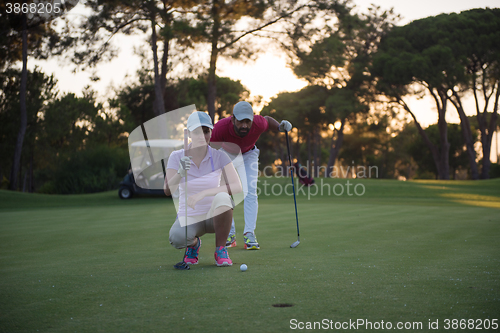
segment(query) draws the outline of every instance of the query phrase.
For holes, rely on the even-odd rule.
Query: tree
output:
[[[42,132],[40,128],[40,115],[45,108],[47,103],[53,100],[57,94],[56,87],[56,81],[53,76],[48,76],[41,72],[36,67],[33,71],[27,71],[26,78],[31,83],[27,86],[25,103],[26,107],[25,130],[25,135],[23,136],[24,148],[21,152],[18,163],[16,167],[15,181],[15,185],[12,185],[13,178],[10,179],[10,189],[17,190],[20,188],[20,177],[22,169],[26,170],[25,179],[29,179],[29,184],[23,188],[27,187],[29,191],[33,191],[33,170],[38,163],[36,158],[37,146],[37,138]],[[20,96],[21,76],[21,71],[16,69],[8,69],[0,73],[0,122],[2,125],[2,130],[0,133],[0,156],[12,156],[18,148],[16,145],[18,139],[19,125],[21,121],[19,117],[19,110],[21,102]],[[0,178],[4,178],[4,170],[11,169],[14,167],[14,161],[4,158],[0,162]]]
[[[411,179],[415,178],[416,173],[418,170],[418,166],[411,153],[411,147],[414,141],[419,138],[420,134],[419,134],[416,126],[412,123],[407,123],[400,129],[393,132],[395,135],[390,141],[390,145],[394,153],[394,165],[395,177],[404,177],[404,179]],[[429,151],[424,144],[423,148],[429,155]],[[432,164],[433,162],[432,155],[431,156],[430,156]],[[431,167],[435,168],[433,163]]]
[[[81,151],[89,144],[88,139],[95,123],[95,119],[99,116],[99,112],[102,108],[102,105],[96,103],[92,92],[87,92],[84,97],[78,97],[73,93],[68,93],[56,99],[47,105],[44,111],[41,115],[40,125],[40,132],[38,136],[38,146],[39,154],[43,156],[42,160],[45,162],[40,168],[47,168],[50,170],[54,170],[60,162],[67,158],[68,155],[76,151]]]
[[[299,104],[301,99],[297,96],[299,92],[283,92],[274,97],[268,104],[264,106],[260,113],[263,116],[270,116],[276,119],[286,119],[290,121],[294,127],[289,136],[291,145],[291,155],[297,157],[297,162],[300,162],[300,147],[304,137],[304,133],[307,133],[305,129],[308,125],[308,120],[300,117],[303,110]],[[259,159],[262,165],[272,165],[276,160],[280,160],[283,166],[287,159],[286,150],[282,147],[286,147],[286,142],[282,139],[282,135],[277,135],[273,132],[269,131],[262,134],[259,140],[261,151]],[[296,138],[296,144],[294,148],[293,139],[294,135]],[[310,157],[311,150],[307,150]]]
[[[390,120],[388,116],[384,115],[380,117],[368,117],[364,114],[359,114],[356,121],[351,123],[350,130],[345,136],[345,143],[339,156],[339,160],[343,161],[343,165],[350,166],[353,173],[358,177],[369,177],[394,178],[394,154],[390,142],[391,135],[387,131],[390,126]],[[361,169],[356,170],[356,166],[366,166],[369,172],[360,172]],[[371,168],[375,168],[376,172],[372,173]]]
[[[380,12],[380,7],[371,7],[368,14],[354,15],[350,13],[350,8],[344,6],[342,10],[336,9],[338,13],[338,22],[336,26],[325,25],[324,36],[304,50],[304,38],[310,38],[311,33],[315,33],[313,28],[309,31],[295,31],[291,36],[293,43],[292,51],[297,59],[292,67],[296,75],[306,79],[312,84],[323,85],[329,88],[331,93],[324,102],[325,110],[331,124],[340,122],[340,128],[335,128],[329,148],[330,155],[327,167],[328,174],[330,174],[343,142],[345,125],[348,119],[355,120],[356,113],[368,111],[368,104],[373,98],[373,90],[368,72],[372,57],[382,36],[391,28],[398,16],[394,15],[392,11]]]
[[[247,99],[250,92],[243,86],[239,80],[235,81],[227,77],[216,77],[216,87],[218,92],[216,100],[217,107],[215,111],[219,120],[232,114],[232,109],[238,101]],[[199,110],[208,110],[208,104],[206,98],[208,94],[209,86],[207,80],[207,76],[205,75],[196,78],[179,79],[176,83],[175,87],[177,99],[179,107],[182,105],[186,105],[195,104]]]
[[[134,81],[123,86],[116,93],[116,97],[109,100],[111,108],[116,112],[116,117],[124,122],[124,132],[131,132],[133,129],[156,116],[152,107],[154,99],[154,78],[148,70],[143,68],[138,71],[138,81]],[[172,81],[167,88],[170,97],[165,103],[171,111],[172,110],[188,105],[195,104],[198,110],[207,110],[207,104],[206,99],[208,88],[206,75],[195,78],[180,78]],[[239,100],[246,99],[249,93],[248,89],[242,85],[240,81],[236,81],[226,77],[222,77],[217,79],[217,85],[219,93],[217,100],[218,105],[217,114],[221,118],[231,114],[232,108]]]
[[[500,94],[500,47],[497,42],[500,37],[500,9],[496,8],[476,9],[456,14],[451,14],[445,18],[447,23],[449,36],[447,40],[464,72],[464,79],[460,84],[449,88],[452,92],[450,100],[458,111],[461,121],[462,131],[467,144],[471,165],[475,164],[474,133],[466,115],[461,98],[466,94],[471,92],[474,97],[478,128],[481,134],[481,144],[483,156],[482,163],[481,178],[485,179],[489,178],[491,146],[493,134],[495,130],[498,117],[498,106]]]
[[[383,42],[373,69],[374,75],[378,77],[379,88],[389,98],[402,106],[414,119],[417,127],[433,156],[441,177],[447,177],[449,168],[447,159],[449,146],[445,116],[448,100],[454,105],[460,117],[463,136],[465,140],[473,180],[479,177],[473,141],[473,134],[462,103],[462,97],[466,94],[472,92],[476,103],[476,110],[481,137],[483,154],[490,154],[491,140],[497,115],[499,91],[498,86],[499,74],[498,70],[499,48],[496,42],[499,36],[500,9],[478,9],[456,14],[444,14],[415,21],[404,27],[399,27],[390,32]],[[404,95],[421,95],[424,88],[435,101],[438,112],[438,125],[440,129],[440,150],[430,142],[408,105],[403,100]],[[487,171],[490,163],[488,157],[483,163],[482,178],[487,177]],[[493,112],[488,123],[486,113],[490,106]],[[412,85],[419,85],[421,90],[413,91]],[[483,107],[481,111],[481,100]]]
[[[116,53],[110,42],[113,37],[120,33],[128,36],[140,33],[148,33],[153,57],[154,89],[153,111],[156,116],[165,112],[165,95],[167,84],[167,76],[172,64],[172,49],[176,47],[182,48],[192,46],[194,35],[191,31],[190,21],[188,17],[190,8],[196,5],[197,1],[193,0],[166,0],[162,1],[154,0],[141,1],[137,0],[117,1],[92,0],[87,2],[87,6],[92,10],[92,15],[81,26],[82,33],[78,39],[78,47],[74,49],[73,60],[78,66],[95,66],[99,61],[111,59]],[[158,44],[163,43],[163,53],[159,57]]]
[[[340,123],[340,127],[334,127],[334,130],[329,147],[329,158],[327,164],[327,173],[329,176],[332,172],[336,161],[339,156],[341,148],[344,142],[344,133],[346,122],[353,124],[356,122],[356,118],[358,114],[368,111],[367,106],[360,103],[358,98],[355,93],[351,90],[344,88],[342,89],[338,89],[336,94],[334,94],[326,100],[326,109],[329,115],[329,122],[332,124]]]
[[[50,23],[54,19],[62,15],[77,4],[78,0],[70,0],[63,3],[59,3],[58,10],[54,10],[49,13],[44,10],[44,14],[36,13],[30,13],[28,1],[14,1],[0,4],[0,27],[1,31],[0,35],[1,43],[0,50],[1,70],[20,61],[22,62],[21,78],[20,83],[20,125],[16,140],[10,180],[10,189],[17,189],[17,177],[20,164],[24,139],[27,127],[27,108],[26,104],[28,71],[27,70],[28,50],[32,51],[31,55],[40,59],[46,58],[50,55],[58,55],[67,47],[71,44],[71,38],[60,38],[59,34],[54,30]],[[24,12],[23,8],[29,9]]]
[[[457,171],[461,169],[467,170],[468,168],[470,174],[470,166],[468,162],[468,155],[463,138],[461,135],[461,126],[458,124],[448,124],[448,128],[450,136],[450,158],[451,176],[454,180],[457,175]],[[425,149],[425,144],[420,136],[414,136],[410,141],[409,152],[418,166],[418,175],[425,178],[425,174],[430,172],[434,174],[437,179],[438,175],[432,156],[429,151],[430,150]],[[434,144],[438,144],[439,140],[439,129],[436,123],[425,129],[430,139]],[[477,134],[475,138],[477,142]]]
[[[125,130],[130,133],[136,128],[136,127],[157,116],[153,110],[154,98],[154,78],[146,70],[138,70],[138,80],[126,84],[120,88],[116,93],[116,97],[110,99],[109,102],[110,107],[124,123]]]
[[[447,123],[445,117],[448,103],[447,89],[444,85],[443,81],[446,71],[450,69],[450,60],[453,56],[452,51],[444,46],[434,45],[431,38],[438,32],[435,26],[429,27],[425,19],[412,22],[406,26],[393,28],[382,40],[371,69],[372,74],[377,81],[377,89],[393,102],[399,105],[412,116],[414,122],[419,132],[431,153],[440,179],[449,179],[449,146],[447,130]],[[432,97],[435,103],[438,114],[438,126],[440,134],[439,147],[432,142],[416,118],[415,114],[404,100],[404,96],[416,94],[413,89],[414,85],[419,85],[421,95],[425,89]]]
[[[255,36],[260,32],[262,37],[275,38],[281,33],[265,30],[277,23],[290,18],[301,11],[307,9],[307,15],[312,16],[315,10],[330,7],[343,7],[336,1],[316,0],[304,5],[300,1],[278,0],[235,0],[231,1],[213,0],[197,1],[193,0],[143,1],[134,0],[122,1],[111,1],[93,0],[87,5],[95,12],[84,25],[80,40],[82,47],[74,53],[75,62],[81,65],[86,64],[93,65],[105,57],[114,56],[108,41],[119,31],[127,35],[137,31],[151,31],[151,41],[155,79],[155,97],[154,106],[155,114],[161,112],[160,92],[167,92],[166,77],[170,66],[170,43],[175,41],[175,45],[185,47],[178,52],[182,53],[187,48],[199,43],[210,45],[210,59],[207,79],[208,89],[206,99],[209,113],[213,119],[217,108],[217,78],[216,74],[217,62],[220,56],[226,56],[241,60],[250,57],[255,50],[251,47],[247,37]],[[163,40],[163,54],[160,70],[156,43]],[[159,34],[156,31],[155,26],[160,26]],[[242,18],[251,18],[244,23]]]
[[[48,104],[40,115],[39,125],[40,129],[36,140],[37,179],[40,191],[44,193],[87,193],[113,189],[117,187],[119,178],[125,174],[128,162],[127,136],[123,135],[126,131],[126,124],[110,111],[105,111],[102,104],[96,102],[94,92],[88,89],[83,92],[83,97],[78,97],[72,93],[66,94]]]
[[[307,5],[296,0],[288,1],[262,0],[235,0],[231,1],[215,0],[204,0],[195,9],[197,13],[198,26],[203,30],[202,41],[210,45],[210,57],[207,82],[208,86],[207,103],[209,115],[214,119],[216,108],[217,88],[216,77],[217,62],[220,56],[227,56],[235,58],[249,57],[253,51],[249,44],[242,42],[249,40],[244,38],[263,32],[265,37],[271,38],[274,34],[264,30],[287,18],[291,17],[305,8],[318,8],[314,3]],[[236,28],[237,23],[242,24],[242,18],[254,19],[253,24],[248,25],[242,30]]]

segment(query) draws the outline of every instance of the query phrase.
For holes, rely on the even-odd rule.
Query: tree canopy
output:
[[[460,116],[463,134],[466,144],[473,178],[478,178],[471,127],[466,116],[462,100],[463,96],[468,93],[473,95],[476,101],[476,108],[483,152],[488,157],[490,153],[492,133],[496,122],[498,105],[498,63],[500,56],[498,43],[500,23],[500,9],[475,9],[457,14],[444,14],[415,21],[405,26],[392,29],[382,41],[371,71],[377,79],[377,86],[379,90],[411,114],[420,133],[433,154],[435,163],[442,179],[447,179],[449,164],[449,147],[446,117],[448,101],[453,104]],[[439,146],[434,144],[426,136],[415,115],[404,100],[404,96],[424,94],[424,90],[431,95],[438,111],[438,125],[440,132]],[[483,167],[483,177],[487,177],[490,162],[484,162]],[[488,109],[494,112],[488,122],[485,115]]]

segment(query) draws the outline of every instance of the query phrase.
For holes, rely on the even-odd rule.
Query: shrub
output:
[[[489,174],[490,178],[500,178],[500,164],[494,163],[496,164],[491,163],[490,168],[490,172]]]
[[[122,148],[111,148],[107,146],[101,145],[72,153],[69,157],[62,162],[57,169],[53,182],[45,189],[60,194],[73,194],[92,193],[117,189],[121,179],[126,173],[129,162],[128,152]]]

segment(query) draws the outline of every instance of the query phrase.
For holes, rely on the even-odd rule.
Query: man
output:
[[[276,120],[269,116],[254,115],[252,107],[248,102],[240,101],[234,107],[232,116],[218,121],[214,126],[212,134],[211,141],[216,142],[232,142],[240,147],[243,159],[242,163],[233,162],[241,180],[245,196],[244,203],[244,217],[245,221],[244,236],[244,248],[248,250],[258,250],[260,247],[255,235],[256,225],[258,210],[257,186],[259,149],[254,145],[261,134],[268,130],[283,132],[292,130],[292,126],[289,121],[284,120],[279,123]],[[231,229],[225,246],[232,247],[236,246],[236,234],[234,221],[233,217]],[[229,154],[232,152],[225,151]]]

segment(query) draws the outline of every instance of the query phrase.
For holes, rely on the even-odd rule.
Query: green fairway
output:
[[[332,326],[366,319],[376,325],[391,323],[394,332],[398,323],[417,325],[413,331],[429,331],[429,323],[438,321],[439,331],[460,331],[460,320],[474,319],[464,331],[497,323],[500,317],[500,180],[476,181],[415,181],[316,179],[319,187],[311,189],[298,188],[297,200],[301,244],[293,250],[289,247],[297,238],[293,198],[278,190],[290,183],[289,179],[261,178],[257,235],[261,251],[243,250],[243,204],[235,208],[238,247],[228,250],[234,266],[220,269],[213,264],[214,236],[203,236],[199,264],[188,271],[176,271],[172,265],[182,259],[183,251],[174,249],[168,242],[168,231],[176,215],[171,199],[148,197],[120,200],[115,191],[91,195],[53,196],[0,191],[0,332],[225,332],[281,332],[320,322]],[[240,272],[239,267],[243,262],[249,266],[247,272]],[[277,304],[290,304],[290,307],[273,307]]]

